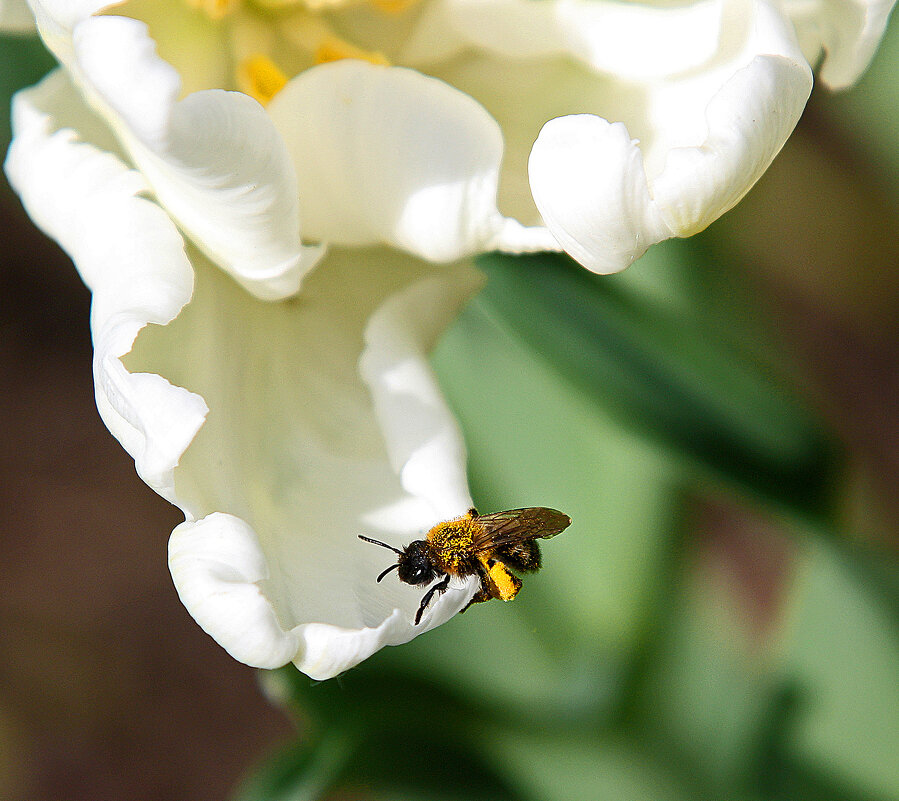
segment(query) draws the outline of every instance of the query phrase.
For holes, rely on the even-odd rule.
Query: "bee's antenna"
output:
[[[367,537],[363,535],[357,535],[360,539],[389,549],[402,556],[403,552],[396,548],[387,544],[371,538]]]
[[[385,576],[393,570],[398,568],[400,564],[394,564],[386,569],[378,576],[376,581],[379,583]]]

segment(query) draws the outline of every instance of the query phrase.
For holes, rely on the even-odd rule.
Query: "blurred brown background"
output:
[[[247,766],[289,729],[288,721],[258,693],[253,670],[234,661],[195,625],[177,599],[166,565],[166,541],[181,516],[137,479],[132,461],[102,425],[94,405],[88,320],[90,297],[65,255],[33,227],[5,184],[2,195],[4,239],[0,288],[0,373],[4,377],[0,403],[0,631],[0,798],[29,800],[166,799],[224,799]]]

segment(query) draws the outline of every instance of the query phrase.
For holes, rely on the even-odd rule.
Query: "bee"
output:
[[[462,577],[479,576],[480,587],[467,606],[496,598],[506,601],[514,599],[523,584],[509,569],[524,573],[533,572],[541,567],[541,555],[536,539],[546,539],[556,536],[570,525],[571,519],[564,513],[546,507],[533,507],[480,515],[473,507],[463,516],[434,525],[423,540],[413,541],[402,550],[363,535],[358,535],[360,539],[386,548],[398,554],[398,560],[377,577],[378,583],[396,568],[400,581],[415,586],[422,586],[440,578],[424,595],[415,617],[416,626],[433,596],[442,594],[447,590],[451,576]]]

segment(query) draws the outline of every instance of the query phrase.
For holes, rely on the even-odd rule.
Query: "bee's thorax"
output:
[[[465,516],[438,524],[427,533],[427,541],[431,547],[433,560],[440,569],[448,573],[456,573],[466,570],[474,558],[473,549],[473,542],[475,538],[484,534],[483,527],[470,514]]]

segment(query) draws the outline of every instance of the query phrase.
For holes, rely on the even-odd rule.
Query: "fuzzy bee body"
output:
[[[400,581],[416,586],[422,586],[440,578],[425,594],[415,617],[417,625],[435,592],[441,594],[448,588],[450,577],[479,576],[480,586],[469,604],[483,602],[495,598],[507,601],[516,596],[523,582],[510,570],[525,573],[538,570],[541,564],[540,551],[536,539],[552,537],[564,530],[571,522],[568,516],[556,510],[543,507],[532,507],[480,515],[472,508],[464,516],[436,524],[428,533],[425,539],[412,542],[402,550],[361,535],[360,539],[388,548],[398,554],[398,560],[377,577],[379,582],[390,572],[396,568]]]

